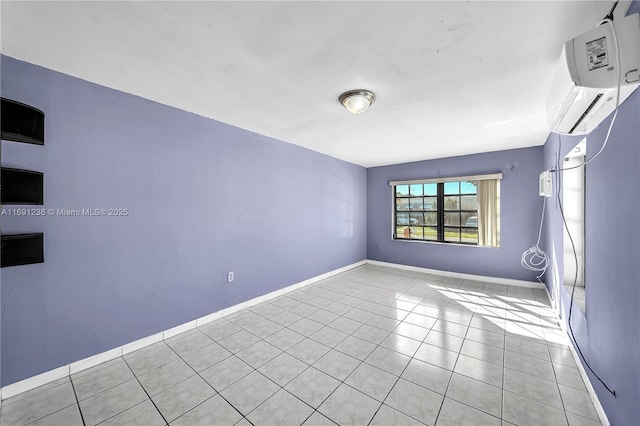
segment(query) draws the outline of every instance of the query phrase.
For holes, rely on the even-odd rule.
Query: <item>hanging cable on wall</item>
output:
[[[569,229],[565,216],[560,195],[560,185],[558,181],[556,195],[561,214],[563,225],[567,233],[567,235],[571,244],[573,256],[575,264],[575,271],[572,286],[568,317],[567,320],[571,338],[581,358],[586,366],[591,372],[605,388],[610,393],[615,397],[617,393],[607,385],[591,367],[582,352],[573,332],[571,320],[573,308],[575,291],[578,275],[578,259],[574,241]],[[558,158],[560,158],[561,152],[561,139],[559,139],[558,150]],[[584,163],[578,167],[583,167],[586,163]]]
[[[521,259],[521,265],[528,270],[536,272],[540,272],[540,274],[536,277],[540,283],[544,282],[540,279],[545,273],[549,265],[549,258],[546,252],[539,247],[542,231],[547,197],[544,197],[542,212],[538,237],[536,244],[523,253]]]
[[[585,365],[604,387],[609,393],[616,397],[616,392],[607,385],[591,367],[583,354],[574,334],[571,321],[573,309],[575,289],[577,283],[578,273],[578,259],[574,241],[569,229],[565,216],[560,195],[560,185],[558,181],[556,195],[562,218],[564,227],[571,244],[575,265],[575,269],[568,315],[567,322],[571,338],[580,356]],[[620,98],[621,72],[619,45],[615,28],[613,24],[613,12],[619,1],[616,1],[611,10],[603,22],[607,22],[611,26],[616,52],[617,82],[616,86],[617,90],[615,110],[603,143],[599,150],[590,158],[583,163],[578,165],[566,168],[560,168],[559,165],[551,172],[560,174],[562,172],[585,166],[601,154],[609,141],[610,135],[617,116]],[[561,136],[559,140],[558,160],[561,154]]]

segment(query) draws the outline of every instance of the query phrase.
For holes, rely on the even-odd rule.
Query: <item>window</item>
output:
[[[393,238],[399,240],[434,241],[438,242],[488,246],[499,246],[498,222],[499,218],[499,179],[502,175],[488,175],[463,178],[453,178],[438,180],[429,180],[390,182],[394,195],[394,209]]]

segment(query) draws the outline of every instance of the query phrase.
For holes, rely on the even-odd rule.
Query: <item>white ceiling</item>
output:
[[[1,49],[3,54],[308,148],[341,159],[368,167],[544,144],[549,131],[545,116],[545,103],[563,43],[596,25],[609,12],[612,2],[570,1],[308,2],[304,1],[274,2],[15,2],[1,1]],[[360,88],[372,90],[378,99],[367,113],[355,117],[342,108],[336,99],[343,91]]]

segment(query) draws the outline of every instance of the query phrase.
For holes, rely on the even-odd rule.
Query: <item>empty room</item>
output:
[[[4,1],[0,1],[1,146],[0,207],[0,425],[87,425],[339,425],[343,426],[446,425],[547,426],[640,425],[640,1]]]

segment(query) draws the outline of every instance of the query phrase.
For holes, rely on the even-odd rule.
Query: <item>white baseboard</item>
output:
[[[306,280],[229,307],[219,311],[155,334],[124,345],[60,367],[0,388],[0,402],[19,394],[87,369],[137,350],[218,319],[240,310],[274,298],[362,265],[367,262],[363,260],[328,272]]]
[[[374,260],[367,260],[366,263],[372,265],[383,266],[412,271],[426,273],[448,277],[495,283],[507,285],[531,288],[539,289],[546,288],[544,285],[538,282],[510,279],[484,276],[453,272],[412,266],[378,261]]]
[[[185,323],[164,331],[163,334],[163,339],[168,339],[193,329],[197,327],[197,319],[189,322]]]
[[[94,366],[118,357],[122,355],[122,347],[118,347],[108,351],[77,361],[69,365],[69,375],[72,375],[76,373],[92,367]]]
[[[586,388],[594,405],[594,407],[599,417],[602,424],[606,426],[610,426],[610,423],[593,387],[576,350],[574,347],[573,343],[570,343],[569,347],[579,370]],[[563,325],[565,323],[561,321]]]
[[[569,347],[581,376],[598,415],[602,424],[606,426],[610,426],[610,423],[589,378],[578,353],[569,335],[564,317],[562,318],[558,315],[559,322],[562,330],[567,336],[569,343]],[[558,300],[558,312],[561,312],[562,308],[562,304]],[[559,292],[563,292],[561,288]],[[559,299],[563,299],[561,295]]]
[[[70,364],[48,371],[18,382],[2,387],[2,396],[3,400],[46,384],[60,379],[70,375]]]
[[[161,332],[138,340],[122,346],[122,356],[126,355],[137,350],[164,340],[164,332]]]

